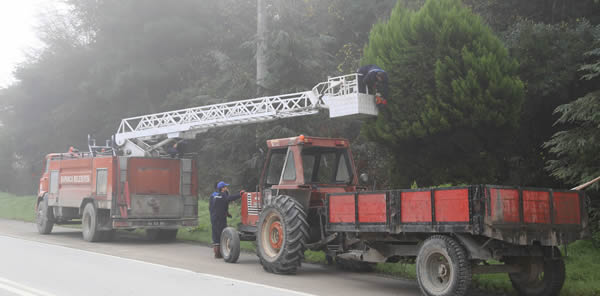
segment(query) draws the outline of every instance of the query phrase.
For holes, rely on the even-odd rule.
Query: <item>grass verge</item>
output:
[[[568,251],[569,256],[565,259],[567,272],[567,279],[561,294],[565,296],[577,296],[600,295],[600,250],[589,241],[577,241],[569,246]],[[35,221],[34,207],[36,198],[32,196],[17,196],[6,193],[0,193],[0,218],[11,219],[31,222]],[[178,239],[203,242],[208,244],[212,243],[210,218],[207,200],[199,200],[198,226],[184,228],[178,232]],[[484,290],[506,293],[508,295],[516,295],[506,274],[492,274],[490,275],[475,275],[473,279],[474,286]],[[376,271],[382,273],[401,277],[414,279],[416,275],[414,264],[395,264],[386,263],[377,265]],[[324,252],[306,251],[305,256],[306,262],[325,264],[326,260]],[[240,203],[231,203],[230,212],[233,217],[228,220],[229,226],[236,227],[240,221]],[[242,249],[251,252],[257,250],[253,242],[242,242]]]
[[[18,196],[6,193],[0,192],[0,218],[10,219],[31,222],[35,221],[35,208],[36,196]]]

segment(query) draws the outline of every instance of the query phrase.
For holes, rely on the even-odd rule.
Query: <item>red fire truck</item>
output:
[[[197,225],[197,215],[198,209],[195,162],[191,159],[177,159],[150,157],[129,157],[93,152],[71,152],[65,153],[55,153],[47,155],[45,170],[41,178],[36,209],[38,231],[43,234],[50,233],[54,224],[65,224],[82,223],[83,239],[90,241],[111,240],[116,229],[146,229],[149,237],[161,240],[174,240],[179,227]]]

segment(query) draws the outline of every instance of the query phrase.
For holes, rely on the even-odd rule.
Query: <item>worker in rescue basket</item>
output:
[[[229,202],[239,199],[246,192],[242,189],[238,194],[230,195],[228,189],[229,184],[221,181],[216,184],[216,191],[211,196],[209,200],[209,208],[212,227],[212,236],[214,255],[215,258],[222,258],[220,250],[220,241],[222,232],[227,226],[227,217],[232,217],[228,212],[228,208]]]
[[[359,68],[357,72],[359,75],[358,80],[359,92],[363,93],[367,93],[366,90],[367,86],[370,94],[375,94],[376,98],[376,105],[386,105],[389,94],[388,77],[386,72],[379,67],[375,65],[367,65]]]

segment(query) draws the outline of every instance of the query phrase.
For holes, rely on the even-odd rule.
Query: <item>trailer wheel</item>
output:
[[[554,259],[548,258],[536,260],[533,258],[524,259],[521,264],[523,271],[519,273],[508,274],[514,288],[521,296],[552,296],[559,295],[565,280],[565,267],[563,259],[560,256],[560,251],[556,250]]]
[[[343,270],[354,272],[364,273],[367,272],[373,272],[375,269],[376,263],[372,263],[368,262],[353,260],[336,257],[335,259],[335,263],[337,267]]]
[[[309,226],[306,220],[306,214],[300,203],[291,197],[282,195],[274,198],[272,202],[264,207],[260,215],[258,227],[257,246],[258,255],[263,268],[267,271],[279,274],[292,274],[296,272],[304,256],[305,243],[309,235]]]
[[[221,235],[221,239],[220,243],[221,253],[225,262],[232,263],[236,263],[239,258],[240,252],[240,238],[238,233],[236,229],[232,227],[226,227],[223,231]]]
[[[36,215],[37,229],[40,234],[50,234],[54,225],[54,215],[52,209],[48,205],[48,201],[46,193],[38,204]]]
[[[434,296],[448,296],[452,295],[461,296],[466,295],[470,286],[471,280],[471,266],[465,249],[454,239],[448,236],[438,235],[434,235],[425,241],[419,251],[416,262],[416,270],[418,283],[423,295]]]
[[[85,205],[82,217],[82,232],[84,240],[91,242],[95,242],[100,241],[103,236],[101,231],[98,230],[98,212],[95,207],[93,203],[90,202]]]

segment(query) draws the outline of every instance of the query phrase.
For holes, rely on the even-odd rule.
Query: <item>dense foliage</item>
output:
[[[557,159],[548,160],[548,167],[554,176],[569,183],[584,183],[600,175],[600,86],[600,47],[585,54],[594,59],[589,63],[584,65],[579,69],[584,72],[582,79],[591,81],[595,81],[596,88],[588,94],[569,103],[560,106],[554,111],[560,115],[557,124],[566,125],[570,128],[558,132],[545,144]],[[596,189],[600,187],[597,183],[593,185]]]

